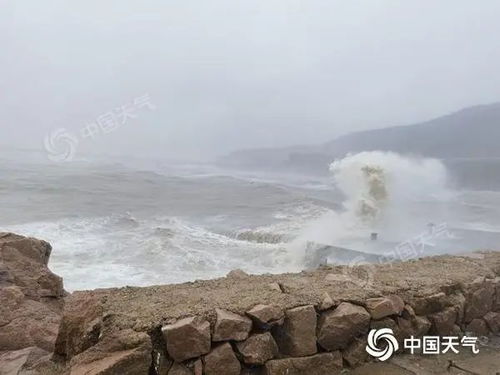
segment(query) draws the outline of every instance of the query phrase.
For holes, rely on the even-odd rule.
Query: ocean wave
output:
[[[251,242],[260,243],[276,244],[288,242],[291,238],[291,236],[286,234],[261,231],[245,230],[236,234],[235,238],[238,240]]]

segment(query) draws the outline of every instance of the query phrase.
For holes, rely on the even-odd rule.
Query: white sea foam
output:
[[[378,232],[385,240],[398,241],[425,227],[425,223],[440,221],[439,209],[434,210],[432,218],[427,214],[418,216],[419,210],[427,202],[448,200],[453,195],[447,187],[447,172],[445,166],[437,159],[412,158],[389,152],[372,151],[349,155],[332,163],[330,167],[335,185],[344,195],[343,208],[340,212],[331,210],[306,226],[290,245],[291,254],[299,264],[303,261],[304,250],[309,242],[338,246],[349,246],[349,244],[359,244],[359,240],[368,238],[371,232]]]

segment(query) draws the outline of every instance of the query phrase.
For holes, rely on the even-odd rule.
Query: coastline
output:
[[[0,234],[2,270],[0,288],[4,308],[13,318],[0,327],[0,364],[16,352],[26,353],[24,362],[16,360],[35,374],[194,374],[213,363],[230,365],[225,373],[244,373],[282,374],[283,369],[305,366],[316,373],[355,371],[366,362],[376,365],[364,352],[368,329],[378,326],[392,327],[399,340],[412,334],[463,335],[471,331],[479,336],[496,335],[500,329],[500,252],[484,251],[461,256],[439,256],[398,263],[352,267],[342,266],[326,266],[314,271],[276,275],[248,275],[237,269],[223,278],[172,285],[102,289],[75,292],[68,296],[58,285],[58,278],[46,269],[51,246],[42,241],[9,234]],[[41,348],[34,336],[13,344],[9,335],[19,335],[15,328],[37,327],[37,316],[26,315],[26,307],[36,303],[53,312],[52,335]],[[230,321],[252,321],[245,335],[214,341],[223,316],[222,311],[232,314]],[[166,338],[170,329],[181,329],[181,338]],[[199,340],[205,341],[200,350],[190,353],[190,348]],[[11,326],[22,310],[23,325]],[[247,354],[243,343],[251,344],[252,355]],[[39,273],[26,274],[28,264]],[[33,348],[43,350],[33,359]],[[47,331],[39,331],[40,336],[48,337]],[[289,342],[296,344],[296,349],[289,349]],[[338,325],[345,327],[339,337]],[[258,342],[247,342],[254,337],[260,338]]]

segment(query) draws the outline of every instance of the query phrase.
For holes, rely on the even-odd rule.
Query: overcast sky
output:
[[[391,0],[266,0],[258,1],[222,0],[135,0],[48,0],[0,1],[0,144],[43,149],[44,136],[62,127],[79,140],[82,152],[99,153],[105,152],[176,157],[208,157],[241,148],[324,142],[348,131],[410,123],[438,116],[467,106],[500,101],[500,22],[500,2],[496,0],[415,0],[411,1]],[[85,138],[81,132],[86,125],[98,123],[109,132]]]

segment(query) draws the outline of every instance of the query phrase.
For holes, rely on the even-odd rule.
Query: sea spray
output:
[[[342,159],[334,161],[330,167],[334,183],[343,196],[342,210],[329,212],[314,220],[302,230],[298,237],[289,244],[293,260],[298,262],[298,267],[304,263],[305,248],[314,248],[310,243],[360,249],[361,244],[369,238],[370,233],[377,232],[384,240],[398,241],[424,227],[426,223],[436,218],[419,216],[416,210],[421,202],[446,200],[451,196],[447,186],[447,172],[443,163],[436,159],[410,157],[391,152],[373,151],[349,155]]]

